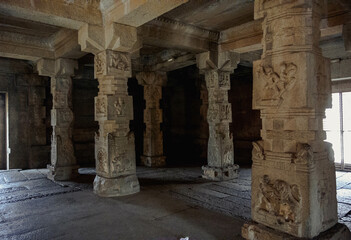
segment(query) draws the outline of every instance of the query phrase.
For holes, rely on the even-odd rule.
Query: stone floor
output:
[[[188,236],[189,240],[226,239],[240,239],[240,229],[245,220],[250,219],[250,190],[251,170],[242,168],[239,179],[225,182],[212,182],[201,178],[201,168],[162,168],[154,169],[138,167],[138,176],[141,186],[141,192],[131,196],[116,198],[102,198],[95,196],[92,192],[92,183],[95,173],[93,169],[80,169],[81,176],[74,182],[53,182],[45,178],[46,170],[20,170],[0,171],[0,239],[99,239],[127,239],[178,240]],[[337,191],[339,215],[339,221],[345,223],[351,230],[351,173],[337,172]]]

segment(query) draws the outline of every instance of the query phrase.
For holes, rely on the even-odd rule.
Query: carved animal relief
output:
[[[274,216],[279,224],[290,223],[298,223],[298,215],[301,208],[300,204],[301,202],[301,197],[298,185],[290,185],[284,181],[278,180],[272,181],[266,174],[264,176],[260,178],[258,203],[256,207],[256,211]]]

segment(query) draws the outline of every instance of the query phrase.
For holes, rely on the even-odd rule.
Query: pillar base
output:
[[[203,173],[202,177],[210,180],[219,181],[231,180],[232,179],[238,178],[238,173],[239,165],[233,164],[233,165],[222,168],[218,167],[202,166]]]
[[[166,160],[165,162],[166,157],[164,156],[141,156],[141,160],[143,165],[145,166],[152,167],[162,167],[166,165]]]
[[[251,222],[252,223],[245,224],[242,228],[242,238],[249,240],[266,239],[273,240],[289,240],[308,239],[306,238],[300,238],[278,231],[257,223]],[[337,223],[333,227],[313,238],[313,239],[324,240],[344,240],[351,239],[351,234],[349,229],[343,224]]]
[[[121,176],[117,178],[107,178],[96,175],[94,182],[94,193],[102,197],[115,197],[129,195],[136,193],[140,191],[140,188],[138,180],[136,174],[131,174],[133,175]]]
[[[47,178],[54,181],[65,181],[73,179],[79,176],[78,171],[79,166],[77,165],[69,166],[65,166],[55,167],[51,165],[47,165],[48,170],[49,168],[49,174],[48,172]]]

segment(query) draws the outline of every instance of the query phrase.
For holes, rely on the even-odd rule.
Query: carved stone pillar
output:
[[[77,67],[77,62],[73,60],[59,58],[61,59],[53,60],[43,59],[39,60],[37,64],[39,75],[47,76],[51,77],[51,92],[53,99],[53,107],[51,111],[51,124],[53,128],[51,147],[51,164],[47,166],[49,170],[48,178],[54,180],[62,181],[63,180],[68,180],[77,176],[78,172],[78,168],[74,154],[72,139],[72,130],[74,118],[72,110],[72,81],[70,77],[74,75],[74,71]]]
[[[139,183],[136,175],[134,133],[129,130],[129,123],[133,118],[133,101],[132,96],[128,96],[127,85],[128,77],[131,77],[131,61],[130,54],[126,53],[109,50],[105,50],[95,55],[95,74],[99,83],[99,91],[98,95],[95,99],[95,120],[99,122],[99,131],[96,135],[95,148],[96,170],[97,174],[94,183],[94,192],[99,195],[106,197],[121,196],[139,192]]]
[[[206,85],[208,92],[208,104],[207,119],[209,126],[208,155],[208,165],[202,167],[203,171],[203,177],[209,179],[218,181],[232,179],[237,177],[239,166],[234,164],[234,155],[233,140],[229,129],[229,125],[232,120],[231,105],[228,101],[228,91],[230,88],[230,75],[237,66],[238,55],[231,53],[208,52],[197,55],[197,63],[200,70],[205,76]]]
[[[245,224],[242,230],[242,234],[245,239],[290,239],[301,238],[334,239],[332,236],[317,236],[321,233],[333,227],[337,222],[336,186],[333,151],[329,143],[324,142],[325,136],[322,121],[325,115],[325,108],[330,106],[331,89],[330,70],[330,61],[322,56],[319,46],[320,31],[319,27],[323,5],[323,1],[315,0],[283,1],[273,1],[255,0],[255,19],[263,18],[263,54],[261,60],[255,61],[253,69],[254,82],[253,91],[253,108],[261,110],[262,128],[261,133],[262,141],[253,143],[252,190],[252,219],[257,223]],[[335,231],[340,231],[340,227],[336,225]]]
[[[164,86],[166,82],[166,73],[162,72],[139,72],[136,76],[140,85],[144,86],[144,97],[146,106],[144,112],[144,122],[146,126],[144,133],[144,138],[143,155],[141,158],[142,162],[145,166],[154,167],[160,167],[166,164],[165,160],[165,156],[163,156],[163,134],[160,128],[160,124],[162,123],[162,109],[160,109],[160,101],[162,98],[162,86]]]

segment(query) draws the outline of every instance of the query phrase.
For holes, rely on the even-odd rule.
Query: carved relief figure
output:
[[[125,103],[124,99],[120,97],[117,97],[119,98],[115,101],[114,105],[117,115],[120,116],[124,115],[126,106]]]
[[[99,114],[106,114],[106,108],[105,99],[103,99],[97,98],[96,101],[96,113]]]
[[[299,150],[296,155],[295,163],[305,164],[309,164],[312,163],[313,157],[313,152],[310,145],[306,144],[299,144],[298,147]]]
[[[267,175],[260,178],[259,190],[260,188],[259,197],[259,203],[256,208],[257,211],[262,211],[275,217],[277,217],[277,221],[279,224],[288,223],[298,223],[297,215],[298,217],[298,212],[301,208],[300,204],[301,198],[299,189],[297,185],[290,185],[284,181],[280,180],[271,181]]]
[[[94,66],[96,70],[96,74],[97,73],[99,74],[103,72],[104,61],[103,60],[99,55],[96,55],[94,59],[95,66]]]
[[[126,54],[114,52],[112,53],[111,54],[111,58],[110,62],[109,67],[115,68],[119,70],[128,71],[129,69],[128,58]]]
[[[270,66],[265,67],[261,65],[258,70],[258,75],[260,79],[263,79],[264,83],[264,88],[265,92],[263,96],[263,100],[277,100],[281,99],[283,94],[293,86],[296,80],[295,74],[296,75],[297,68],[296,64],[283,62],[280,66],[280,75],[274,71],[274,69]]]
[[[98,150],[97,155],[97,159],[98,167],[99,167],[98,169],[103,172],[106,172],[104,166],[105,162],[107,161],[106,157],[107,157],[106,151],[102,148]]]

